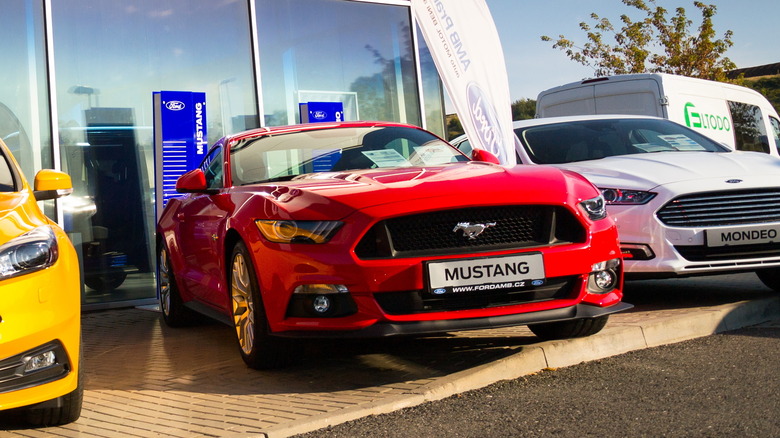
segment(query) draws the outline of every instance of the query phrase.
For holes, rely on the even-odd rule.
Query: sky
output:
[[[526,98],[536,99],[537,94],[546,89],[567,83],[593,77],[593,70],[569,59],[563,51],[552,48],[552,42],[543,42],[540,37],[544,34],[555,39],[561,34],[579,44],[587,42],[585,34],[579,27],[579,22],[594,23],[589,14],[595,13],[604,18],[608,18],[617,29],[621,28],[620,15],[626,13],[635,21],[645,18],[641,11],[626,6],[619,0],[486,0],[500,37],[508,73],[511,101]],[[733,45],[725,55],[741,68],[780,62],[780,51],[777,47],[780,15],[780,0],[752,0],[748,1],[730,0],[702,0],[707,4],[715,4],[717,8],[713,21],[717,34],[715,38],[722,38],[726,30],[731,30]],[[690,32],[696,32],[701,21],[700,11],[694,5],[692,0],[657,0],[656,4],[668,10],[667,17],[673,16],[677,7],[685,8],[687,17],[693,21]]]

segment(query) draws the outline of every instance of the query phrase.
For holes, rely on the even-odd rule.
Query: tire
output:
[[[772,289],[777,292],[780,292],[780,268],[771,268],[769,269],[764,269],[756,271],[758,278],[768,287]]]
[[[290,360],[289,345],[283,340],[271,336],[258,284],[257,277],[248,249],[243,242],[238,242],[231,253],[229,277],[233,320],[240,353],[247,366],[254,369],[270,369],[284,367]]]
[[[128,275],[124,272],[116,272],[110,273],[106,273],[86,276],[84,281],[87,286],[99,292],[109,292],[119,287],[125,280]]]
[[[199,321],[199,315],[185,306],[181,298],[170,263],[170,259],[165,246],[160,243],[158,251],[158,276],[159,298],[160,309],[165,323],[170,327],[183,327],[192,325]]]
[[[544,340],[550,340],[574,338],[590,336],[599,332],[603,329],[608,321],[609,315],[605,315],[597,318],[585,318],[555,322],[534,324],[528,326],[531,331],[538,337]]]

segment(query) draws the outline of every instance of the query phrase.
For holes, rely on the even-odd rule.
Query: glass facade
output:
[[[422,124],[441,135],[444,131],[442,88],[424,43],[416,46],[409,6],[405,0],[370,1],[340,0],[141,0],[106,1],[82,0],[7,0],[0,15],[0,35],[6,59],[0,73],[0,136],[11,148],[28,177],[41,168],[58,167],[72,175],[75,193],[58,201],[59,216],[80,254],[85,285],[82,300],[87,309],[149,302],[155,298],[154,197],[153,92],[162,90],[206,92],[209,144],[225,134],[265,125],[299,123],[298,103],[313,101],[342,101],[347,120],[372,119]],[[55,214],[53,202],[46,213]]]
[[[36,170],[52,167],[52,147],[50,123],[49,93],[47,83],[47,75],[44,34],[43,6],[40,1],[26,0],[8,0],[3,2],[0,17],[0,38],[4,61],[0,70],[0,137],[11,150],[26,176],[31,179]]]
[[[391,120],[421,125],[420,102],[414,66],[414,52],[408,7],[334,0],[288,0],[284,1],[262,1],[257,3],[257,24],[265,121],[266,125],[282,125],[299,123],[298,103],[311,101],[339,101],[344,103],[345,120]]]

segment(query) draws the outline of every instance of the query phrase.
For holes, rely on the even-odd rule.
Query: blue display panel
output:
[[[344,120],[344,111],[342,102],[305,102],[299,104],[300,119],[302,123],[329,122],[340,122]]]
[[[154,125],[156,204],[158,216],[169,199],[179,195],[175,189],[176,180],[184,173],[197,167],[208,151],[206,120],[206,97],[204,92],[176,91],[153,92]]]

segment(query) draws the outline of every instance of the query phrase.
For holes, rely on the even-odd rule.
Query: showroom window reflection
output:
[[[52,146],[49,125],[48,88],[46,81],[46,73],[43,15],[42,2],[29,0],[3,2],[0,17],[0,37],[3,47],[3,64],[0,70],[0,138],[7,145],[29,179],[33,178],[35,171],[44,168],[52,167]],[[46,214],[53,214],[53,203],[46,203]]]
[[[216,2],[181,0],[142,0],[131,2],[95,2],[91,0],[72,0],[67,2],[52,2],[61,165],[73,178],[74,194],[63,199],[66,228],[80,252],[86,285],[84,299],[86,305],[108,302],[141,300],[155,298],[154,279],[155,257],[154,238],[154,177],[152,92],[163,90],[206,92],[209,142],[213,142],[227,132],[238,132],[258,125],[250,40],[247,2]]]
[[[257,23],[265,117],[266,125],[286,125],[300,122],[298,104],[307,101],[343,102],[345,120],[378,120],[403,122],[422,125],[414,62],[414,47],[412,43],[409,7],[336,0],[288,0],[284,1],[261,1],[257,3]]]

